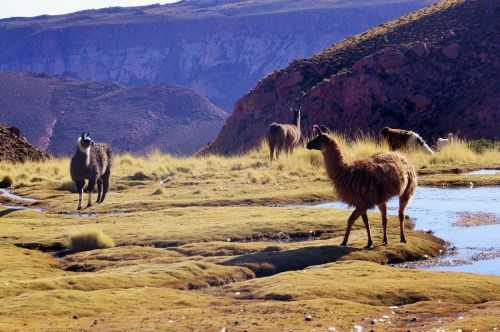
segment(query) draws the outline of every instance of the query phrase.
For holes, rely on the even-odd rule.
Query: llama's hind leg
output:
[[[101,198],[101,203],[103,202],[105,198],[109,188],[109,182],[110,174],[109,170],[104,174],[103,179],[103,192]]]
[[[87,208],[91,207],[92,205],[91,198],[92,192],[94,188],[96,180],[95,178],[90,178],[88,182],[87,188],[86,189],[88,193],[88,201]]]
[[[362,214],[362,218],[367,232],[368,241],[366,247],[364,248],[371,248],[373,244],[372,240],[371,235],[370,229],[369,222],[366,212]]]
[[[407,242],[405,237],[404,228],[404,224],[405,214],[404,214],[406,207],[408,204],[410,197],[405,196],[401,196],[399,202],[399,212],[398,217],[399,215],[400,231],[400,242],[405,243]]]
[[[102,177],[97,180],[97,186],[98,194],[97,198],[96,203],[101,203],[101,199],[103,191],[103,182]]]
[[[385,245],[388,244],[387,233],[387,208],[386,203],[383,203],[379,205],[378,206],[381,213],[382,222],[383,230],[383,242]]]
[[[352,213],[350,217],[348,218],[347,222],[347,226],[343,242],[341,244],[342,246],[346,246],[348,242],[349,237],[351,230],[352,227],[357,218],[362,214],[362,211],[356,208]]]
[[[274,152],[275,148],[274,144],[269,144],[270,156],[270,162],[272,162],[274,157]]]

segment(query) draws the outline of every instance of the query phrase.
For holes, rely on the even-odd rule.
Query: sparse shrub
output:
[[[80,233],[70,236],[69,241],[69,247],[72,252],[90,251],[90,250],[110,248],[115,246],[114,240],[100,230],[90,230],[88,231],[84,231]]]
[[[152,195],[163,195],[165,192],[163,188],[159,188],[153,192]]]
[[[243,169],[244,169],[242,164],[240,163],[235,163],[237,164],[233,164],[230,169],[232,171],[239,171]]]
[[[151,180],[151,177],[147,176],[144,172],[140,171],[137,172],[133,175],[128,177],[129,180],[138,181],[142,181]]]
[[[488,150],[500,150],[500,142],[495,142],[491,140],[485,139],[477,139],[479,140],[475,140],[468,142],[468,145],[471,150],[477,153],[483,153]]]
[[[123,166],[129,166],[133,165],[133,161],[131,157],[129,156],[123,156],[120,161],[120,165]]]
[[[56,188],[57,190],[66,191],[73,193],[76,193],[77,191],[75,184],[73,181],[64,181]]]
[[[177,167],[176,170],[181,173],[190,173],[191,171],[191,169],[186,167]]]
[[[266,175],[267,176],[263,176],[261,179],[261,184],[266,184],[270,183],[272,179],[270,178],[272,177],[270,177]]]
[[[0,183],[0,188],[8,188],[12,186],[13,185],[13,181],[11,177],[7,175],[6,177],[5,175]]]

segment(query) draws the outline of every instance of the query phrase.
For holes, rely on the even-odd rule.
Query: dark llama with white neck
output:
[[[109,144],[100,143],[96,143],[90,138],[89,133],[82,133],[78,140],[76,151],[71,160],[70,167],[70,172],[72,180],[74,181],[79,195],[78,210],[81,209],[83,190],[85,184],[85,180],[89,180],[86,189],[88,193],[88,207],[92,206],[91,199],[91,194],[96,183],[97,183],[98,191],[97,203],[103,203],[109,188],[109,181],[111,170],[112,152]]]

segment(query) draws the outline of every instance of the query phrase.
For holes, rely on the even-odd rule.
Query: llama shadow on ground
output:
[[[324,264],[334,262],[353,252],[359,251],[362,249],[332,245],[308,247],[284,251],[275,251],[271,252],[265,251],[239,256],[225,261],[223,265],[235,265],[247,267],[253,271],[257,277],[264,277],[287,271],[301,270],[310,266]]]

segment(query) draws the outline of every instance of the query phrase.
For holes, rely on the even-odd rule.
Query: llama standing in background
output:
[[[425,141],[420,135],[415,132],[407,130],[388,128],[390,127],[385,127],[381,130],[381,134],[387,142],[391,150],[398,150],[406,148],[413,148],[420,147],[431,154],[434,154],[434,151],[429,147]]]
[[[347,221],[347,227],[342,245],[347,245],[351,229],[356,220],[361,215],[367,232],[368,240],[367,247],[371,247],[373,243],[371,237],[367,213],[368,209],[378,206],[382,215],[383,235],[383,242],[387,245],[387,201],[394,196],[399,196],[400,241],[405,243],[404,227],[405,209],[417,186],[417,177],[413,167],[404,156],[393,152],[376,154],[369,158],[356,161],[349,163],[345,162],[338,145],[333,138],[320,131],[320,134],[307,143],[307,148],[321,151],[324,158],[327,173],[333,184],[340,200],[356,208]]]
[[[91,195],[96,181],[98,186],[98,192],[97,203],[102,203],[104,200],[109,187],[109,181],[111,170],[111,165],[112,153],[109,145],[100,143],[96,143],[90,138],[89,133],[82,133],[81,137],[79,137],[76,151],[71,160],[70,167],[71,178],[75,182],[79,195],[78,210],[80,210],[82,201],[83,189],[86,180],[89,180],[86,189],[88,193],[88,207],[92,206],[91,199]]]
[[[294,149],[299,143],[301,139],[301,110],[299,109],[294,111],[293,110],[294,117],[293,124],[284,124],[273,122],[270,126],[268,131],[267,138],[269,146],[271,163],[275,155],[277,160],[283,150],[288,154],[292,153]]]
[[[446,146],[452,143],[455,139],[453,133],[449,133],[447,137],[448,138],[443,138],[439,137],[436,142],[436,149],[439,151],[445,147]]]

